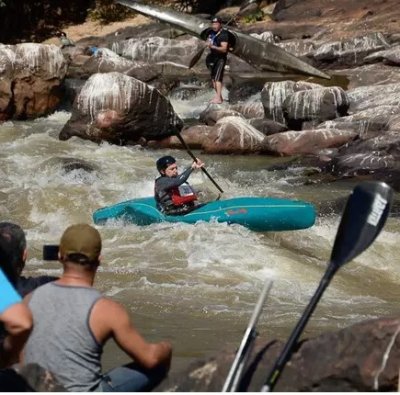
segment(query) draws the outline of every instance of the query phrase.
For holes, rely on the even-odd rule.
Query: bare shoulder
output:
[[[93,308],[93,313],[96,314],[113,314],[127,314],[126,309],[119,303],[109,298],[105,297],[101,297],[95,304]]]

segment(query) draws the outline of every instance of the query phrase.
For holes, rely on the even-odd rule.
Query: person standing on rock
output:
[[[200,205],[196,205],[197,197],[196,193],[187,182],[187,180],[193,171],[203,167],[204,163],[199,160],[193,161],[192,165],[179,175],[176,160],[174,157],[167,155],[158,159],[156,163],[157,170],[159,171],[160,175],[155,181],[155,199],[159,210],[166,215],[184,215]]]
[[[147,342],[133,325],[126,309],[118,303],[104,296],[92,286],[100,263],[100,256],[102,245],[101,236],[97,230],[88,224],[76,224],[67,228],[61,237],[59,249],[59,259],[63,266],[63,273],[59,280],[39,287],[25,298],[32,312],[34,323],[34,328],[24,350],[24,364],[35,363],[52,372],[67,391],[78,392],[138,392],[151,390],[164,378],[169,369],[172,351],[170,343],[165,341],[154,343]],[[114,339],[118,346],[135,361],[126,365],[118,367],[105,374],[102,373],[101,358],[104,345],[110,338]]]
[[[206,64],[211,73],[212,84],[216,93],[214,98],[209,102],[213,104],[221,104],[223,101],[222,92],[224,71],[227,59],[227,56],[229,48],[229,36],[227,31],[223,29],[221,18],[217,17],[212,19],[212,29],[208,37],[207,45],[210,51],[206,58]]]

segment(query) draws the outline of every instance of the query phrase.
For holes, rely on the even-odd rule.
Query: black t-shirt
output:
[[[211,31],[209,35],[209,39],[212,40],[212,45],[216,46],[217,47],[221,47],[221,43],[225,42],[229,43],[229,36],[227,31],[223,29],[218,32]],[[222,58],[226,58],[227,56],[227,52],[223,53],[213,49],[209,49],[214,58],[215,57]]]

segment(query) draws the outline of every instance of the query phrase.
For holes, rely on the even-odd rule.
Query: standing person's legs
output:
[[[145,392],[150,391],[154,388],[165,378],[167,371],[164,367],[161,367],[150,370],[140,368],[136,363],[131,363],[114,369],[104,375],[103,379],[99,385],[94,391],[97,392]]]
[[[220,104],[223,102],[222,91],[223,86],[222,81],[223,81],[224,69],[226,61],[225,59],[220,59],[215,63],[213,71],[213,83],[216,93],[215,97],[211,102],[211,103]]]

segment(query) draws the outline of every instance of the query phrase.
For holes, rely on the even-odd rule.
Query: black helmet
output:
[[[161,170],[165,170],[169,165],[176,163],[176,159],[174,157],[167,155],[168,156],[164,156],[158,159],[156,163],[157,169],[160,173]]]

